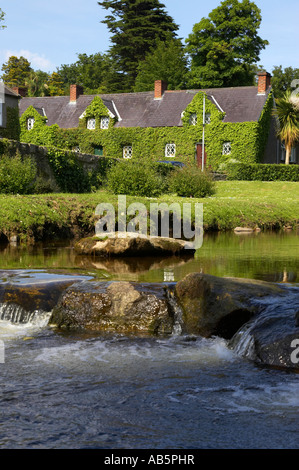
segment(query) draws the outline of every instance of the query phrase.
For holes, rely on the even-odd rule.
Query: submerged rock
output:
[[[54,309],[50,322],[60,328],[75,329],[82,329],[94,331],[111,331],[125,333],[160,334],[171,334],[174,322],[173,316],[167,300],[166,292],[161,284],[137,284],[130,282],[106,282],[91,281],[74,284],[67,289]]]
[[[222,278],[200,273],[193,273],[188,275],[182,280],[177,283],[175,289],[175,297],[182,310],[182,317],[185,333],[198,334],[205,337],[209,337],[214,335],[229,339],[238,331],[240,327],[263,309],[260,299],[286,295],[285,290],[278,285],[262,281],[244,279],[228,278]]]
[[[102,257],[109,256],[113,257],[140,256],[169,256],[181,254],[188,254],[196,252],[192,244],[192,243],[179,239],[163,237],[148,237],[135,234],[122,233],[116,232],[113,237],[107,236],[102,238],[96,237],[84,238],[76,242],[74,248],[77,253],[83,255],[90,255]]]

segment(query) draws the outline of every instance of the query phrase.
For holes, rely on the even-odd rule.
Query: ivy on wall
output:
[[[96,96],[91,103],[86,109],[83,117],[79,121],[79,127],[86,129],[87,125],[88,118],[95,118],[96,124],[95,130],[101,130],[101,117],[105,117],[109,118],[109,129],[113,128],[117,120],[116,117],[112,117],[108,109],[104,104],[102,99],[98,96]]]
[[[20,119],[22,141],[47,146],[55,147],[59,149],[78,150],[82,153],[94,154],[96,148],[102,147],[104,156],[114,158],[123,158],[123,146],[132,146],[133,150],[132,159],[158,161],[156,160],[165,160],[165,145],[174,143],[176,147],[176,154],[174,158],[167,157],[167,160],[177,160],[194,165],[196,158],[196,144],[202,142],[203,126],[202,122],[203,110],[203,95],[198,92],[187,107],[182,117],[183,127],[131,128],[114,127],[116,119],[111,117],[109,111],[100,97],[95,97],[80,120],[78,128],[68,129],[61,129],[57,125],[47,126],[45,117],[41,116],[33,107],[29,107]],[[207,165],[214,170],[221,169],[221,166],[232,161],[249,164],[259,162],[264,152],[269,132],[273,101],[272,93],[270,93],[263,111],[258,122],[228,123],[223,122],[225,113],[221,112],[211,100],[206,99],[206,113],[210,114],[211,119],[209,123],[205,125],[205,140],[207,156]],[[110,116],[109,129],[100,129],[100,118]],[[96,130],[90,130],[85,127],[89,117],[96,118]],[[231,142],[231,152],[227,155],[223,155],[223,142]],[[35,121],[33,130],[27,131],[27,121],[28,117],[34,117]],[[190,123],[191,115],[197,115],[197,121],[194,125]]]
[[[19,119],[19,111],[18,107],[15,108],[11,107],[7,107],[6,110],[6,127],[4,128],[0,128],[0,137],[2,138],[6,138],[14,140],[19,140],[21,131]]]

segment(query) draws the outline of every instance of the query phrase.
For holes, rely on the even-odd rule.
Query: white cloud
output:
[[[9,58],[9,57],[14,56],[18,57],[22,56],[26,58],[30,63],[32,68],[36,70],[38,69],[42,70],[46,72],[49,72],[55,69],[55,66],[44,56],[37,53],[31,52],[27,50],[22,50],[16,51],[10,50],[6,50],[1,52],[5,58],[4,61],[7,62]]]

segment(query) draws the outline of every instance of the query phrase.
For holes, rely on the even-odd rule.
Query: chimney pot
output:
[[[165,81],[161,80],[156,80],[155,83],[155,99],[162,99],[164,93],[167,89],[167,84]]]

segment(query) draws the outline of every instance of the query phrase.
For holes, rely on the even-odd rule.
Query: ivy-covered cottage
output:
[[[18,140],[20,135],[19,120],[19,108],[18,108],[20,96],[14,91],[6,86],[1,82],[0,85],[0,137],[3,137]]]
[[[194,162],[200,166],[206,165],[215,170],[228,161],[276,163],[281,163],[281,152],[275,132],[275,123],[272,117],[274,101],[271,89],[271,77],[267,72],[258,74],[258,86],[199,90],[168,91],[165,83],[159,79],[155,83],[155,91],[149,92],[91,95],[84,95],[81,86],[71,85],[70,96],[44,97],[31,98],[23,97],[20,102],[21,141],[76,150],[81,152],[118,158],[131,159],[175,160],[185,162]]]

